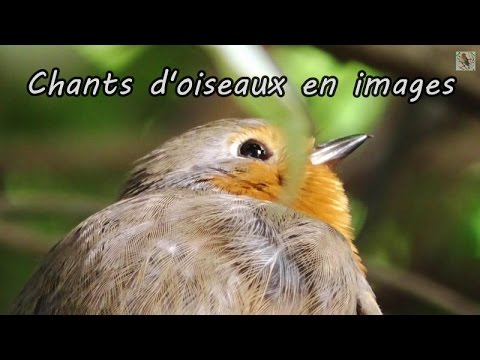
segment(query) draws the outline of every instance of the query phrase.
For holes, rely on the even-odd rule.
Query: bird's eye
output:
[[[263,161],[268,160],[271,156],[271,154],[265,146],[259,142],[255,140],[250,139],[241,144],[239,148],[239,155],[243,157],[259,159]]]

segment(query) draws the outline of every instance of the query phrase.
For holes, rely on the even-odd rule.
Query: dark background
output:
[[[338,168],[351,199],[358,246],[369,270],[368,275],[385,314],[480,314],[480,77],[478,72],[456,71],[456,51],[479,51],[479,46],[269,46],[264,48],[297,90],[306,78],[336,75],[340,84],[334,98],[305,98],[309,113],[315,124],[320,141],[362,132],[375,134],[374,138]],[[176,98],[171,91],[167,97],[153,97],[148,94],[148,85],[168,66],[180,69],[180,76],[193,75],[202,68],[208,75],[240,77],[246,74],[234,73],[235,52],[248,52],[250,48],[236,48],[231,59],[208,47],[194,46],[0,46],[0,312],[7,312],[12,301],[44,253],[73,227],[96,211],[115,201],[132,163],[170,137],[196,125],[224,117],[270,117],[281,108],[280,100],[227,97]],[[49,71],[54,67],[60,68],[62,78],[92,75],[104,76],[111,69],[118,77],[135,76],[134,92],[126,97],[34,97],[27,94],[26,84],[32,74],[43,67]],[[424,97],[413,106],[403,97],[356,98],[352,96],[353,85],[360,68],[372,75],[383,75],[434,78],[457,77],[456,92],[453,96]],[[243,62],[243,68],[255,70],[259,65],[253,62]]]

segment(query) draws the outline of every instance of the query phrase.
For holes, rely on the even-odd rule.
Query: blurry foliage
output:
[[[285,113],[285,105],[277,98],[230,98],[213,105],[212,99],[178,98],[170,91],[166,97],[151,97],[147,88],[166,66],[180,68],[180,77],[188,75],[195,77],[200,68],[209,75],[226,76],[230,74],[224,59],[219,58],[206,48],[186,46],[107,46],[22,47],[0,46],[0,72],[4,77],[0,90],[3,101],[0,106],[0,174],[3,178],[5,193],[0,192],[0,205],[21,206],[25,212],[0,210],[0,220],[37,232],[40,239],[50,238],[47,248],[57,242],[74,226],[98,209],[115,201],[131,162],[173,135],[200,122],[211,120],[209,112],[215,110],[224,117],[235,114],[266,118]],[[480,167],[470,169],[454,189],[434,180],[437,174],[419,175],[387,185],[391,194],[384,205],[386,210],[376,221],[377,225],[360,245],[362,255],[373,263],[404,268],[421,268],[427,273],[440,263],[447,269],[461,273],[463,269],[457,265],[469,259],[468,269],[477,269],[480,252]],[[327,53],[309,46],[271,46],[268,51],[300,96],[300,86],[308,77],[337,76],[340,81],[335,97],[298,98],[299,102],[306,103],[308,113],[318,129],[318,140],[323,140],[359,133],[369,133],[375,129],[389,105],[389,98],[355,98],[351,95],[359,69],[376,76],[377,71],[357,62],[340,62]],[[29,77],[40,68],[50,69],[59,66],[62,78],[91,75],[103,76],[107,70],[112,70],[118,77],[135,76],[134,92],[126,97],[70,97],[56,98],[27,96],[25,85]],[[0,244],[0,312],[6,312],[10,303],[42,256]],[[354,227],[357,234],[361,232],[370,212],[366,204],[352,196],[351,202]],[[68,202],[83,204],[77,211],[74,207],[68,211],[28,211],[32,203],[53,207]],[[402,305],[427,311],[437,311],[435,307],[399,300],[399,312],[407,312]],[[408,190],[416,189],[416,203],[404,201]],[[480,295],[472,290],[472,286],[459,286],[473,297]],[[448,218],[448,222],[438,220],[439,210]],[[421,239],[417,236],[422,225],[426,228]],[[2,230],[0,221],[0,236],[10,236]],[[430,225],[427,221],[437,221],[439,225]],[[443,197],[437,196],[439,192],[448,194]],[[296,122],[285,125],[296,127]]]
[[[358,235],[358,234],[361,230],[366,220],[367,216],[368,210],[364,204],[360,201],[354,198],[355,197],[350,197],[350,202],[352,217],[352,225],[354,229],[355,234]]]
[[[117,45],[106,46],[100,45],[89,45],[87,46],[77,46],[76,49],[79,53],[83,55],[93,63],[97,65],[98,69],[108,69],[114,71],[121,70],[138,58],[148,47],[147,46]]]
[[[469,237],[474,239],[473,249],[472,253],[478,258],[480,259],[480,182],[480,162],[470,168],[465,177],[464,182],[459,188],[462,193],[458,204],[457,213],[459,217],[459,222],[461,227],[466,229]]]
[[[372,238],[368,243],[373,246],[366,249],[368,252],[370,261],[376,264],[380,264],[386,266],[393,264],[400,265],[404,268],[409,266],[410,258],[409,244],[410,239],[395,220],[390,218],[385,218],[375,229],[370,235]]]
[[[306,79],[313,77],[320,79],[324,76],[336,76],[339,84],[334,97],[323,97],[315,96],[306,98],[311,113],[319,131],[320,140],[332,139],[350,134],[369,132],[380,118],[388,104],[388,100],[381,97],[356,98],[352,96],[355,82],[359,70],[364,70],[371,75],[381,75],[377,71],[357,62],[351,62],[341,63],[329,54],[318,49],[309,46],[287,47],[272,47],[272,55],[289,78],[298,90]]]

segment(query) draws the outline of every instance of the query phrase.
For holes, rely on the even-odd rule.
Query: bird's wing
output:
[[[376,303],[368,284],[359,270],[347,241],[337,232],[327,225],[280,205],[243,197],[217,193],[196,193],[191,191],[175,190],[152,195],[139,196],[123,200],[93,215],[78,226],[51,250],[23,290],[14,306],[13,312],[23,314],[219,314],[237,313],[355,314],[359,300],[363,312],[374,312]]]

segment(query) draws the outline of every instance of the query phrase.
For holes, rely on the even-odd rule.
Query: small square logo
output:
[[[476,71],[476,52],[474,51],[456,51],[456,71]]]

